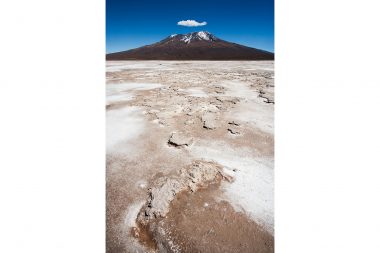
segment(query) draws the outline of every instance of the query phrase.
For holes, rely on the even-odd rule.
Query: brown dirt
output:
[[[215,183],[207,188],[203,188],[195,194],[188,191],[184,191],[177,195],[177,198],[171,203],[171,207],[167,217],[158,219],[151,224],[148,224],[149,228],[141,227],[136,230],[140,231],[138,238],[143,244],[148,246],[153,249],[163,248],[168,252],[200,252],[204,253],[223,252],[251,252],[261,253],[268,252],[274,252],[274,238],[260,226],[249,218],[243,213],[234,211],[233,207],[226,201],[216,201],[214,196],[218,194],[218,187],[219,183]]]
[[[157,244],[154,240],[153,238],[153,234],[149,231],[149,226],[140,224],[136,227],[132,227],[130,233],[134,238],[138,239],[139,242],[147,248],[151,250],[155,251],[159,248],[157,248]]]

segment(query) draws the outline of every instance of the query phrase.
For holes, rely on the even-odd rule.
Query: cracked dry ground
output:
[[[107,62],[107,103],[106,107],[107,123],[106,195],[107,207],[106,216],[107,227],[106,236],[107,252],[274,252],[273,188],[274,142],[273,134],[274,98],[273,61],[256,62],[252,61],[217,62],[197,61],[124,61],[120,62]]]

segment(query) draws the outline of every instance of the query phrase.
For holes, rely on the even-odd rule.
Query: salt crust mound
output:
[[[197,160],[187,167],[180,170],[178,175],[170,177],[160,177],[154,184],[154,186],[148,189],[148,197],[146,202],[140,211],[137,220],[141,224],[146,225],[153,219],[161,217],[165,217],[168,212],[171,201],[173,201],[177,194],[185,190],[196,192],[199,188],[208,186],[209,184],[218,182],[224,180],[231,182],[232,181],[232,177],[224,173],[222,166],[214,162],[201,160]]]

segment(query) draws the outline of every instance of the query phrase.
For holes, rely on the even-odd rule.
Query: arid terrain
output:
[[[106,107],[107,127],[106,145],[107,158],[106,170],[107,232],[107,253],[134,252],[274,252],[274,66],[273,61],[107,61]]]

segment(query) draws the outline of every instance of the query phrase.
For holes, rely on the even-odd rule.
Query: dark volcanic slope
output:
[[[222,40],[207,32],[200,31],[183,35],[172,35],[157,43],[130,50],[115,53],[107,54],[106,57],[107,60],[274,60],[274,55],[273,53],[229,42]]]

